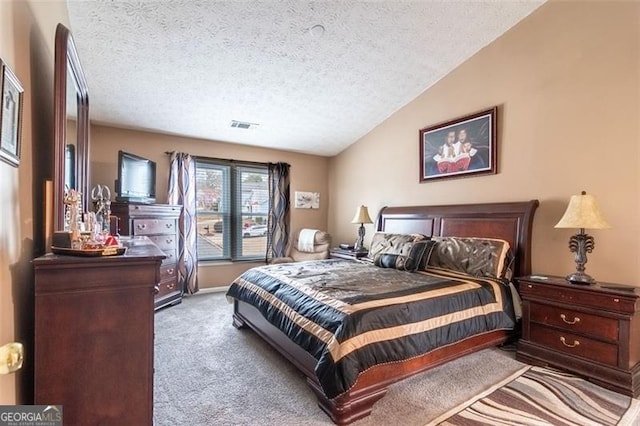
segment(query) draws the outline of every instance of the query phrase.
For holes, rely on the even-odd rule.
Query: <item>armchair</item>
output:
[[[294,233],[288,245],[286,253],[286,257],[280,257],[271,259],[270,263],[273,264],[327,259],[329,256],[331,242],[331,238],[330,234],[324,231],[314,230],[308,230],[300,229]],[[308,247],[306,252],[304,249],[304,241],[301,241],[300,234],[302,233],[308,236],[314,231],[313,240],[313,245]]]

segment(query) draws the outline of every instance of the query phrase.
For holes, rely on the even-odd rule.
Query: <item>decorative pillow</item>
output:
[[[384,268],[393,268],[406,271],[413,272],[419,269],[423,269],[429,257],[436,242],[429,240],[424,240],[412,243],[412,245],[408,256],[390,253],[380,253],[375,256],[374,261],[374,265]]]
[[[412,246],[415,241],[420,241],[428,238],[421,234],[397,234],[380,232],[376,232],[373,237],[370,246],[368,256],[370,259],[374,260],[377,254],[396,254],[406,256],[408,256]]]
[[[436,244],[426,266],[463,272],[473,276],[488,276],[502,278],[506,269],[504,265],[508,265],[507,255],[510,250],[509,242],[500,239],[449,237],[434,237]]]

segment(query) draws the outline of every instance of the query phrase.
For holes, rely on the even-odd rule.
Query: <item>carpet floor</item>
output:
[[[155,320],[154,426],[193,425],[274,425],[318,426],[333,424],[317,405],[315,396],[306,383],[305,377],[250,329],[238,330],[232,326],[232,305],[228,303],[223,293],[206,293],[184,298],[182,304],[156,312]],[[494,348],[477,352],[392,385],[384,398],[376,403],[370,416],[355,423],[354,426],[369,426],[394,424],[422,426],[444,414],[444,420],[469,406],[469,401],[477,401],[479,395],[486,396],[488,389],[513,381],[514,376],[522,376],[526,365],[515,360],[512,351]]]

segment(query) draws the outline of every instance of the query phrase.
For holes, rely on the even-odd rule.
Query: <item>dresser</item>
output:
[[[522,337],[518,344],[516,359],[536,365],[547,365],[572,372],[602,386],[624,394],[636,397],[640,395],[640,288],[612,283],[600,283],[589,285],[573,285],[560,277],[529,276],[517,279],[523,303]]]
[[[177,270],[178,242],[178,221],[181,211],[181,206],[165,204],[144,204],[115,202],[111,204],[111,215],[118,216],[119,235],[146,236],[152,241],[165,253],[166,257],[160,269],[161,279],[159,286],[159,291],[155,298],[155,308],[158,309],[165,306],[180,303],[183,295],[183,289],[179,284]]]
[[[33,260],[35,282],[35,377],[35,405],[63,405],[63,420],[65,425],[153,425],[153,354],[154,318],[153,299],[160,277],[160,265],[165,255],[146,237],[123,238],[127,250],[124,255],[100,257],[81,257],[49,254]]]

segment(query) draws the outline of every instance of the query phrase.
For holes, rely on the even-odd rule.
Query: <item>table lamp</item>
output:
[[[364,240],[365,232],[364,224],[369,224],[373,223],[369,215],[367,206],[362,205],[358,207],[358,208],[354,217],[352,221],[355,224],[359,223],[360,225],[358,232],[358,237],[355,243],[354,248],[355,251],[359,251],[363,250],[363,244]]]
[[[607,229],[611,227],[604,218],[598,207],[595,197],[583,191],[580,195],[573,195],[563,216],[554,228],[575,228],[580,229],[579,233],[571,237],[569,241],[569,247],[574,256],[576,264],[576,272],[567,276],[566,280],[575,284],[590,284],[596,282],[593,278],[584,272],[587,261],[587,253],[591,253],[595,246],[594,239],[592,236],[585,234],[585,229]]]

